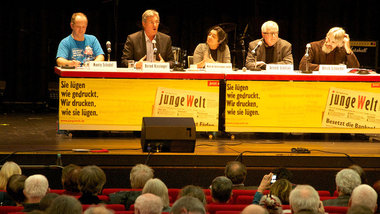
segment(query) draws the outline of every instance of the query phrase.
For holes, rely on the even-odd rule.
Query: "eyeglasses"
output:
[[[146,23],[154,25],[158,25],[161,23],[158,21],[147,21]]]
[[[274,37],[277,36],[278,36],[278,32],[263,32],[264,35],[270,36],[270,35]]]

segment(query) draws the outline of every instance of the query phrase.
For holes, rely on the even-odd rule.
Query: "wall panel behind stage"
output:
[[[213,25],[223,23],[236,23],[236,38],[232,30],[229,34],[229,45],[236,57],[237,66],[241,65],[241,48],[239,39],[244,29],[248,23],[247,37],[245,44],[246,49],[250,41],[261,37],[260,28],[263,22],[270,19],[279,23],[280,29],[280,37],[285,39],[292,43],[295,66],[297,68],[300,59],[304,53],[307,42],[323,39],[328,29],[334,26],[342,26],[347,30],[352,40],[378,40],[380,36],[379,19],[375,0],[369,0],[305,1],[297,0],[271,1],[263,0],[213,1],[184,0],[154,1],[150,0],[144,1],[108,0],[86,0],[80,1],[69,0],[58,3],[54,1],[36,1],[25,3],[14,1],[7,1],[0,9],[0,80],[7,81],[5,100],[16,101],[44,101],[48,99],[47,86],[49,81],[59,80],[53,71],[56,52],[60,40],[72,33],[69,24],[71,13],[79,11],[86,13],[89,19],[87,33],[96,35],[105,50],[105,44],[109,39],[113,44],[112,59],[120,61],[122,48],[127,35],[141,29],[141,15],[146,9],[153,8],[160,12],[161,19],[160,30],[165,32],[172,36],[173,46],[178,46],[192,54],[197,44],[206,40],[206,30]]]

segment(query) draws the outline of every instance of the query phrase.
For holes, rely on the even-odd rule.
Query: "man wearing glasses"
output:
[[[128,67],[128,60],[132,60],[136,61],[135,67],[139,70],[142,66],[142,61],[159,62],[168,62],[172,65],[174,61],[174,56],[172,50],[172,44],[171,37],[165,34],[158,31],[160,20],[159,13],[154,10],[146,10],[142,16],[142,22],[143,30],[139,31],[128,36],[124,46],[123,53],[121,58],[121,62],[123,66]]]
[[[266,68],[266,64],[293,64],[292,48],[290,43],[278,37],[279,28],[276,22],[272,21],[267,21],[262,25],[261,30],[263,39],[258,39],[249,43],[248,53],[246,60],[246,65],[247,69],[252,70],[261,70]]]

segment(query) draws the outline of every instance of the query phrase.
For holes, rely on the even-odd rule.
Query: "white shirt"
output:
[[[144,30],[145,39],[146,43],[146,57],[147,55],[146,61],[153,62],[157,59],[154,59],[153,43],[152,42],[148,37],[145,32]],[[156,36],[155,36],[153,40],[157,39],[156,38]]]

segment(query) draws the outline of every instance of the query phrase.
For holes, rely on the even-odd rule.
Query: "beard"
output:
[[[322,49],[323,52],[327,54],[328,54],[334,50],[333,48],[329,47],[325,44],[323,44]]]

